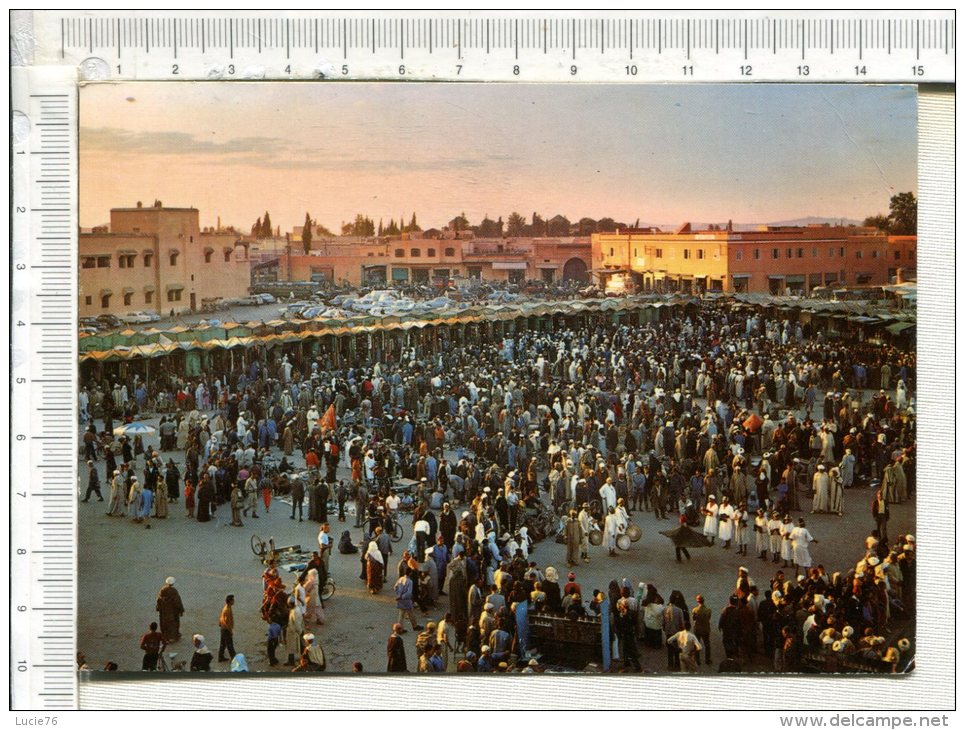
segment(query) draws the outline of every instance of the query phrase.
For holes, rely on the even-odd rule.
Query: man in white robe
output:
[[[824,464],[819,464],[813,478],[812,483],[814,494],[811,513],[827,513],[830,509],[830,480]]]
[[[734,535],[734,525],[735,509],[729,502],[729,498],[724,496],[718,511],[718,537],[723,543],[723,549],[730,549],[730,543]]]
[[[604,511],[608,512],[616,507],[617,499],[616,491],[611,478],[607,477],[606,481],[599,490],[599,494],[601,499],[601,503]]]
[[[622,515],[618,514],[614,507],[610,507],[604,523],[604,543],[608,550],[610,556],[616,556],[616,538],[625,531],[626,524]]]
[[[827,427],[823,427],[820,434],[821,442],[821,447],[820,460],[826,463],[832,463],[834,460],[834,452],[835,440],[832,431]]]
[[[703,534],[710,539],[712,545],[718,533],[718,525],[717,518],[719,509],[714,495],[709,495],[707,503],[703,511],[705,516],[703,530]]]
[[[839,467],[834,467],[830,470],[829,477],[829,511],[838,514],[839,516],[843,515],[843,483]]]
[[[774,511],[771,514],[767,524],[768,535],[770,552],[772,553],[772,563],[779,563],[782,546],[782,536],[781,531],[782,525],[782,521],[778,512]]]
[[[578,517],[582,531],[581,552],[581,557],[585,563],[589,563],[589,535],[591,531],[597,529],[596,524],[589,512],[589,505],[584,503]]]
[[[796,568],[801,569],[809,569],[812,562],[808,547],[810,543],[817,542],[807,529],[803,518],[799,518],[798,526],[792,529],[790,533],[790,539],[793,557],[793,562]]]

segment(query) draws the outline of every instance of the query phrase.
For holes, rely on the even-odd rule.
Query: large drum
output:
[[[640,540],[642,536],[642,531],[640,527],[634,524],[630,524],[627,528],[625,533],[629,538],[631,542],[636,542]]]
[[[600,546],[603,542],[603,535],[602,531],[598,530],[592,530],[589,534],[588,539],[591,544],[595,546]]]
[[[630,537],[626,534],[621,534],[616,538],[616,542],[617,546],[620,550],[627,551],[629,550],[632,542]]]

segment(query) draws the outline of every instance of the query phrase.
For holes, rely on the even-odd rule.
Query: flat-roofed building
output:
[[[154,205],[111,209],[109,226],[95,228],[79,235],[79,315],[83,317],[105,314],[121,315],[136,311],[149,311],[164,315],[198,310],[206,300],[245,296],[250,284],[250,265],[247,246],[238,232],[228,229],[200,229],[198,209],[165,207],[157,200]]]
[[[881,285],[891,283],[900,268],[909,276],[916,268],[917,236],[890,236],[873,228],[823,225],[795,226],[765,226],[752,230],[692,230],[688,223],[672,232],[655,229],[627,229],[592,235],[592,261],[595,280],[610,291],[702,293],[708,291],[784,294],[806,294],[818,286]]]
[[[366,238],[338,237],[312,241],[310,254],[305,254],[300,241],[293,241],[289,253],[282,254],[270,265],[271,273],[263,275],[281,281],[329,281],[354,285],[397,285],[441,283],[460,276],[494,282],[520,283],[535,280],[552,283],[570,279],[586,282],[590,261],[590,237],[548,238],[474,238],[420,237],[419,233],[399,236]]]

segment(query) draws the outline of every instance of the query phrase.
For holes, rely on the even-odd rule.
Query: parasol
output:
[[[709,540],[702,534],[697,532],[685,525],[682,525],[677,528],[665,531],[660,531],[660,534],[670,538],[676,547],[694,548],[711,546]]]
[[[117,436],[146,436],[155,434],[157,429],[141,422],[132,422],[118,427],[113,430],[113,434]]]

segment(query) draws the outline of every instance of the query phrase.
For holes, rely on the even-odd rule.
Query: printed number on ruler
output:
[[[839,13],[828,17],[785,12],[762,18],[701,16],[698,12],[662,17],[636,12],[623,17],[563,14],[545,18],[519,18],[477,14],[467,17],[374,17],[370,14],[203,17],[180,15],[43,14],[44,27],[59,45],[52,61],[78,65],[91,58],[113,79],[217,79],[296,78],[412,80],[597,81],[752,81],[954,82],[954,17],[951,12],[907,13]]]

